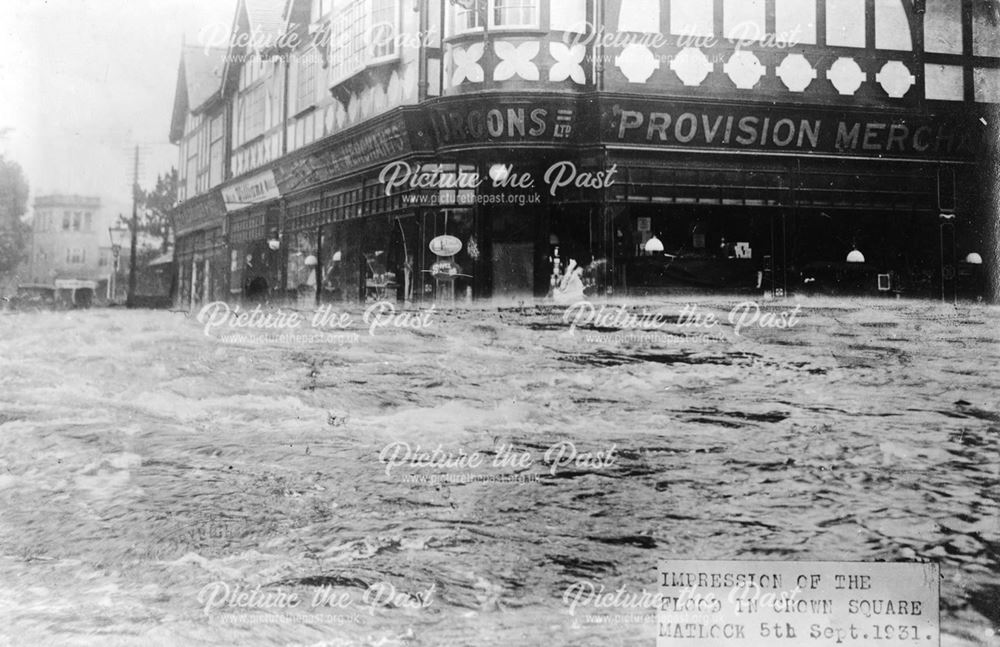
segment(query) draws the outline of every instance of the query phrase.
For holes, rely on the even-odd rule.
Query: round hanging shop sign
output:
[[[453,256],[459,253],[463,246],[461,240],[456,237],[448,235],[443,235],[433,238],[429,245],[430,250],[436,255],[444,257]]]

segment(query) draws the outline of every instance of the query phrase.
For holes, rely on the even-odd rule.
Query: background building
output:
[[[74,195],[50,195],[37,197],[34,202],[31,224],[30,249],[26,273],[22,284],[51,288],[63,292],[62,297],[72,300],[75,295],[77,304],[89,303],[94,298],[105,299],[113,263],[111,244],[108,229],[114,219],[103,211],[100,198]]]
[[[176,208],[179,299],[185,305],[226,297],[342,300],[544,296],[575,261],[591,293],[614,294],[686,289],[758,292],[831,291],[933,296],[984,293],[982,264],[996,263],[987,143],[996,137],[1000,96],[1000,11],[993,0],[484,0],[473,2],[376,0],[241,0],[233,24],[235,45],[226,51],[184,49],[171,136],[180,146],[184,201]],[[443,233],[458,238],[462,246],[450,259],[460,270],[454,282],[437,282],[429,242]],[[402,181],[387,187],[383,170],[395,163]]]

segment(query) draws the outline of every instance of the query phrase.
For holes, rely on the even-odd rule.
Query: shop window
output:
[[[837,46],[865,48],[866,42],[865,0],[827,0],[826,5],[827,32],[826,36],[828,45]]]
[[[670,4],[671,33],[699,37],[710,37],[714,35],[714,0],[673,0]]]
[[[961,54],[963,50],[962,41],[961,15],[962,11],[962,0],[926,0],[926,10],[924,18],[925,52]]]
[[[724,32],[727,38],[742,41],[757,41],[764,38],[765,31],[765,11],[764,0],[724,0]]]
[[[962,66],[926,64],[925,69],[925,93],[927,99],[938,100],[955,100],[960,101],[964,99],[964,72]]]
[[[349,275],[346,262],[347,258],[342,248],[344,242],[338,232],[335,225],[328,225],[322,229],[321,247],[322,251],[322,300],[326,302],[335,301],[342,301],[356,294],[357,290],[352,291],[348,289]]]
[[[979,56],[1000,57],[1000,0],[981,0],[973,4],[973,54]]]
[[[979,102],[994,103],[1000,103],[1000,68],[978,68],[974,70],[974,92],[975,100]]]
[[[289,250],[287,265],[287,289],[296,291],[300,297],[308,297],[315,294],[316,280],[315,272],[317,263],[315,244],[315,234],[310,232],[298,232],[291,237],[291,246]]]
[[[790,43],[816,44],[816,3],[812,0],[807,1],[797,0],[776,0],[775,9],[775,27],[778,37]]]
[[[878,49],[897,50],[908,51],[912,50],[912,42],[909,22],[901,0],[875,0],[875,44]]]

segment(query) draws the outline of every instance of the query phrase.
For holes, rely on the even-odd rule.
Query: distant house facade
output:
[[[37,197],[34,202],[31,222],[30,247],[26,268],[22,273],[22,285],[52,288],[71,301],[109,298],[107,292],[114,262],[108,229],[111,219],[105,214],[99,197],[72,195],[46,195]]]

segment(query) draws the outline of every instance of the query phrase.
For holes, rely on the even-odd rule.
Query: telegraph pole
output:
[[[139,148],[137,144],[134,154],[134,168],[132,188],[133,197],[132,206],[131,234],[130,251],[130,261],[128,285],[128,291],[126,299],[126,308],[135,308],[135,302],[134,298],[136,290],[137,250],[137,238],[138,228],[137,205],[139,187],[138,182]]]

